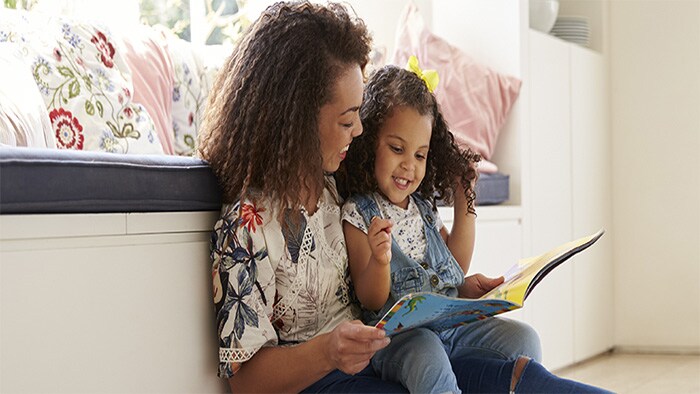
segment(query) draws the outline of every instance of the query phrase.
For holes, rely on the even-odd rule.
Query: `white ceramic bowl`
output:
[[[532,28],[545,33],[549,33],[555,23],[559,9],[559,0],[529,0],[529,26]]]

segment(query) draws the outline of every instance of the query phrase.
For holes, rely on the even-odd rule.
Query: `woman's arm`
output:
[[[387,345],[389,341],[383,330],[364,325],[359,321],[348,321],[342,323],[329,333],[322,334],[304,343],[289,347],[265,347],[260,349],[250,360],[246,361],[229,381],[232,392],[299,392],[335,369],[351,374],[358,373],[367,366],[374,353]]]
[[[392,225],[391,220],[375,217],[370,224],[367,235],[348,222],[343,221],[343,228],[347,246],[350,272],[355,290],[359,300],[365,308],[375,311],[381,309],[388,299],[390,289],[391,229]]]

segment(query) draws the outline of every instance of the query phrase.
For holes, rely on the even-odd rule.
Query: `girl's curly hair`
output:
[[[441,199],[449,203],[453,202],[455,180],[459,179],[464,189],[468,204],[468,213],[475,213],[474,204],[475,198],[474,185],[477,177],[476,164],[482,158],[469,148],[461,149],[457,146],[440,111],[435,97],[428,89],[425,82],[413,72],[391,65],[382,68],[373,74],[365,88],[360,114],[363,128],[363,134],[355,138],[337,174],[338,187],[342,196],[346,198],[355,193],[367,194],[379,189],[374,174],[375,158],[379,132],[395,107],[411,107],[422,115],[432,116],[432,131],[425,175],[417,190],[421,196],[436,205],[436,199]]]
[[[249,197],[252,189],[275,201],[280,213],[286,208],[298,208],[301,204],[301,190],[320,191],[324,184],[318,125],[318,116],[321,106],[333,100],[332,94],[335,82],[351,65],[359,65],[363,70],[368,61],[372,38],[363,22],[339,4],[320,5],[307,2],[280,2],[270,6],[250,28],[221,69],[209,97],[198,145],[199,156],[209,162],[222,189],[224,203],[231,203],[240,198]]]

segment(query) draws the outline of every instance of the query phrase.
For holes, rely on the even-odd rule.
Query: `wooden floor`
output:
[[[559,376],[572,379],[604,388],[620,394],[629,393],[641,394],[648,393],[700,393],[700,355],[661,355],[608,353],[576,365],[554,372]]]

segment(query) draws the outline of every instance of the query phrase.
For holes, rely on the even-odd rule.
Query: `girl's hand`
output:
[[[363,370],[369,363],[372,356],[379,350],[387,346],[390,341],[383,330],[375,327],[367,326],[358,320],[346,321],[340,324],[333,330],[329,334],[328,345],[326,348],[327,357],[331,360],[333,367],[340,370],[345,373],[353,375]]]
[[[391,220],[380,218],[376,216],[372,218],[368,231],[368,238],[373,258],[379,263],[388,265],[391,259],[391,243],[392,245],[391,231],[393,224]]]
[[[497,286],[504,282],[504,278],[503,276],[496,278],[489,278],[479,273],[480,274],[475,274],[465,277],[464,283],[460,286],[459,291],[460,297],[472,299],[479,298],[490,291]]]

